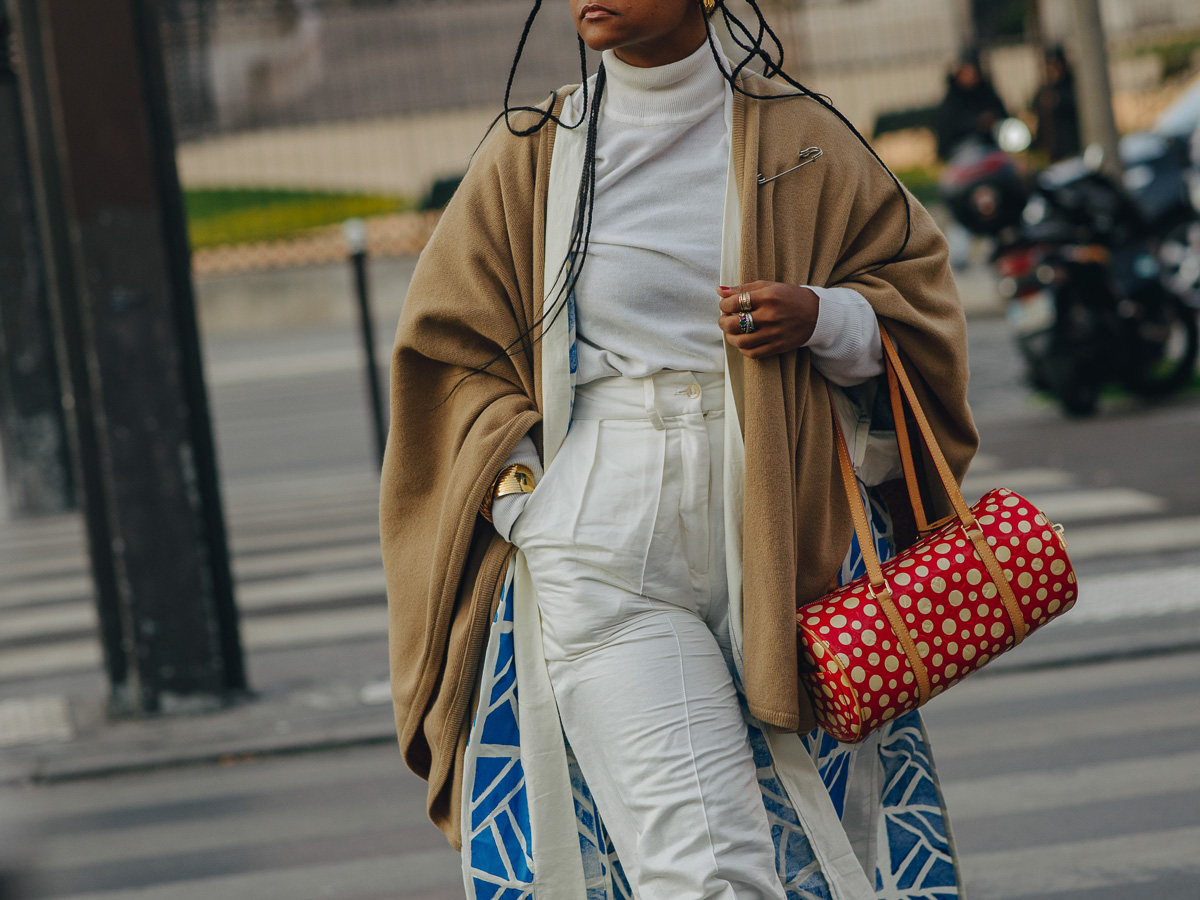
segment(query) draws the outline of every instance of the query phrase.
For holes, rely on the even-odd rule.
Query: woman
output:
[[[797,675],[794,610],[853,574],[852,530],[834,459],[826,380],[842,386],[840,407],[861,463],[880,363],[879,319],[905,354],[943,448],[961,478],[977,443],[966,402],[965,328],[939,232],[837,113],[793,83],[770,82],[725,59],[696,0],[570,0],[581,41],[604,54],[600,73],[536,110],[517,111],[485,142],[418,265],[400,324],[393,361],[392,422],[382,488],[381,527],[391,615],[393,686],[400,740],[407,763],[430,782],[429,814],[462,853],[469,897],[655,897],[959,897],[953,849],[918,716],[904,716],[857,751],[819,734]],[[749,51],[770,61],[760,41],[718,1],[715,11]],[[882,548],[889,533],[884,509],[871,498]]]

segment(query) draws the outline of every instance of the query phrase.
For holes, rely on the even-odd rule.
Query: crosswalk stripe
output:
[[[327,601],[337,599],[382,597],[385,587],[382,563],[371,566],[334,572],[321,572],[240,585],[238,589],[238,602],[244,610],[258,610],[299,603]]]
[[[247,648],[254,650],[374,637],[384,637],[387,633],[387,611],[383,606],[365,609],[336,610],[262,619],[245,619],[242,624],[243,639]]]
[[[1043,491],[1073,487],[1075,477],[1063,470],[1041,468],[1021,468],[974,474],[969,474],[963,481],[962,490],[965,497],[971,502],[990,490],[1003,487],[1023,495],[1035,491]]]
[[[89,574],[77,574],[5,586],[0,596],[0,609],[21,606],[30,606],[92,596],[92,580]]]
[[[332,545],[363,541],[378,544],[379,538],[378,522],[373,519],[368,521],[322,527],[315,527],[311,522],[301,529],[284,531],[276,530],[259,533],[245,533],[238,530],[233,531],[231,542],[235,555],[249,555],[304,546]]]
[[[58,836],[42,855],[41,864],[50,868],[84,866],[120,861],[136,865],[139,859],[151,860],[157,855],[177,852],[184,847],[190,853],[241,847],[261,842],[266,834],[274,842],[336,837],[396,827],[396,798],[387,792],[353,789],[355,785],[347,785],[348,792],[336,797],[330,796],[322,803],[320,816],[298,816],[290,807],[274,808],[268,801],[262,811],[232,805],[224,814],[206,816],[202,820],[176,822],[166,829],[156,824],[125,828],[90,829],[85,832]]]
[[[95,671],[102,663],[99,643],[94,639],[78,639],[58,643],[21,648],[7,648],[0,655],[0,680],[7,681],[83,671]]]
[[[424,890],[451,885],[461,885],[461,859],[455,851],[445,848],[361,860],[265,870],[157,885],[153,890],[154,900],[210,900],[214,897],[260,898],[268,900],[326,900],[330,897],[352,898],[368,894],[395,898],[401,890],[412,896],[420,896]],[[145,887],[126,890],[100,891],[66,897],[60,900],[147,900]]]
[[[387,633],[387,611],[382,604],[368,608],[338,609],[269,617],[264,619],[244,618],[241,624],[243,643],[247,650],[254,650],[301,646],[367,638],[385,637]],[[98,640],[91,638],[78,638],[26,647],[7,647],[0,655],[0,681],[7,681],[98,669],[102,662]],[[52,635],[54,631],[48,628],[45,633]]]
[[[1150,520],[1123,524],[1070,529],[1067,535],[1069,556],[1073,562],[1091,559],[1200,548],[1200,516]]]
[[[234,571],[236,580],[282,577],[294,572],[311,572],[326,568],[344,567],[354,565],[362,566],[377,563],[382,566],[380,546],[378,541],[372,543],[353,544],[337,547],[314,548],[246,557],[234,557]]]
[[[1039,491],[1027,495],[1027,499],[1054,521],[1068,523],[1096,519],[1151,515],[1163,512],[1168,508],[1165,499],[1140,491],[1124,488],[1109,488],[1080,491],[1047,493]]]
[[[44,608],[36,607],[15,612],[0,613],[0,643],[39,637],[50,637],[57,634],[73,634],[83,630],[94,631],[97,626],[95,607],[90,603],[70,603]]]
[[[1080,601],[1062,621],[1073,624],[1107,621],[1135,616],[1158,615],[1185,612],[1200,609],[1200,566],[1188,566],[1161,570],[1140,571],[1087,577],[1080,585]],[[1074,556],[1075,552],[1073,543],[1068,550]]]
[[[1184,683],[1197,676],[1196,658],[1184,654],[1062,668],[1054,672],[1052,685],[1055,695],[1075,696],[1118,688],[1143,689],[1151,696],[1158,685]],[[1046,674],[1040,671],[1006,672],[999,676],[993,676],[985,669],[937,698],[931,705],[938,715],[949,715],[966,710],[988,717],[995,714],[989,707],[1024,702],[1035,702],[1043,697],[1047,690]],[[1053,624],[1046,628],[1063,627]]]
[[[1130,886],[1127,896],[1138,896],[1137,883],[1152,881],[1170,873],[1200,874],[1200,826],[1127,835],[1116,837],[1032,847],[1015,850],[965,855],[963,863],[973,896],[985,900],[1045,895],[1124,885]]]
[[[1018,726],[1007,720],[970,725],[943,725],[937,728],[933,749],[939,758],[970,756],[984,748],[993,753],[1010,752],[1094,739],[1106,739],[1125,734],[1136,734],[1154,729],[1160,731],[1200,727],[1200,698],[1195,695],[1165,699],[1145,698],[1136,702],[1113,704],[1100,711],[1091,708],[1030,715],[1021,719]]]
[[[1200,753],[1187,753],[1155,758],[1152,765],[1141,759],[1086,766],[1067,771],[1029,772],[1018,778],[1008,775],[942,783],[954,821],[1066,808],[1085,804],[1110,802],[1177,792],[1183,785],[1200,785]]]

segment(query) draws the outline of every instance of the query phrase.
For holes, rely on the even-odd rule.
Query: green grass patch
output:
[[[1162,78],[1166,80],[1190,71],[1196,54],[1200,47],[1200,32],[1184,32],[1170,40],[1144,44],[1133,48],[1134,55],[1154,55],[1159,58],[1162,68]]]
[[[200,248],[287,238],[311,228],[341,223],[348,219],[390,214],[410,210],[414,205],[407,198],[392,195],[256,189],[197,189],[184,192],[192,248]]]
[[[894,170],[894,173],[905,186],[922,204],[927,206],[938,201],[938,178],[940,171],[939,167],[932,165],[926,165]]]

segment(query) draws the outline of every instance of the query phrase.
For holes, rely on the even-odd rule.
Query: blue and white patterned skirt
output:
[[[843,745],[817,729],[800,739],[812,758],[865,874],[873,876],[876,900],[962,900],[956,853],[928,740],[919,712],[914,711],[892,722],[860,745]],[[469,900],[535,900],[531,818],[522,760],[514,637],[513,573],[510,569],[491,630],[483,668],[479,704],[470,733],[464,774],[463,866]],[[743,703],[761,791],[775,845],[778,873],[789,900],[838,900],[841,895],[828,876],[781,779],[763,726],[750,716]],[[633,894],[570,747],[566,748],[587,900],[632,900]],[[890,525],[884,506],[871,496],[872,530],[881,559],[891,556]],[[839,581],[844,585],[865,571],[856,538],[842,566]]]

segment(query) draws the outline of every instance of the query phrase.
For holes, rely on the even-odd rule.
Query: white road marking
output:
[[[1080,891],[1148,882],[1173,874],[1200,874],[1200,826],[1068,843],[1046,845],[1015,850],[966,855],[962,862],[973,897],[986,900]],[[1130,889],[1128,896],[1141,896],[1136,889]]]

